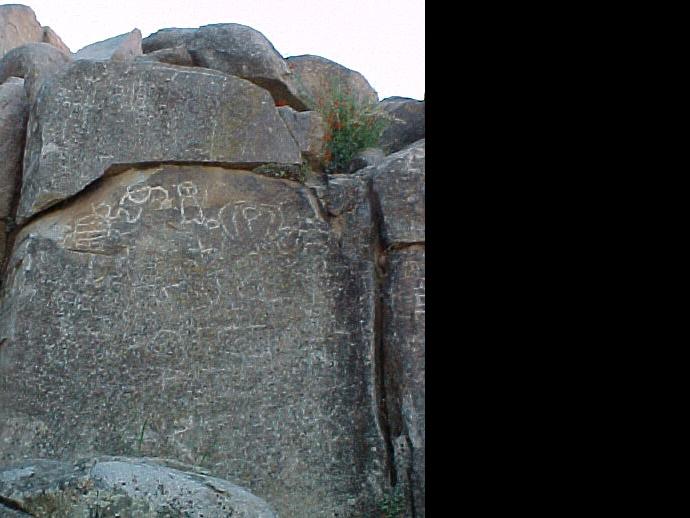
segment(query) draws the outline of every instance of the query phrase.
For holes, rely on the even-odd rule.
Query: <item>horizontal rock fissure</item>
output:
[[[293,164],[281,164],[270,162],[224,162],[202,161],[148,161],[150,162],[120,163],[111,165],[102,176],[88,184],[78,192],[45,208],[31,216],[15,228],[13,234],[8,242],[8,250],[11,250],[11,246],[14,242],[14,237],[25,227],[51,213],[68,207],[85,194],[93,191],[99,188],[103,182],[117,175],[130,170],[145,170],[157,167],[171,166],[214,167],[227,169],[229,173],[234,170],[239,170],[252,172],[257,175],[286,181],[300,185],[304,185],[299,182],[288,177],[278,177],[262,171],[254,171],[258,168],[269,166],[277,170],[284,170],[295,174],[299,168]]]

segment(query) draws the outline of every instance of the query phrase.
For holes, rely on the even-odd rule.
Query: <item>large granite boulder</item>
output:
[[[263,34],[250,27],[234,23],[205,25],[197,29],[164,29],[146,38],[142,43],[145,53],[184,45],[193,59],[196,66],[214,69],[246,79],[269,91],[277,104],[287,104],[300,111],[308,109],[302,98],[296,95],[296,88],[293,84],[291,72],[283,58]]]
[[[29,106],[22,79],[10,78],[4,83],[0,84],[0,226],[0,269],[1,271],[5,252],[5,245],[8,228],[13,220],[13,209],[19,189],[21,178],[21,168],[27,122],[29,111]]]
[[[385,277],[383,284],[382,336],[387,414],[394,451],[398,477],[415,509],[415,516],[423,517],[425,513],[425,270],[425,141],[421,140],[388,157],[370,172],[379,216],[380,232],[385,253]]]
[[[11,77],[25,78],[25,85],[30,104],[34,103],[43,84],[67,66],[72,60],[70,55],[64,53],[52,45],[45,43],[30,43],[13,49],[0,59],[0,83]]]
[[[125,517],[158,518],[162,516],[192,516],[212,518],[277,518],[276,514],[266,502],[227,480],[208,476],[193,468],[181,470],[167,466],[165,462],[155,459],[104,456],[72,462],[64,462],[39,459],[28,459],[8,466],[0,467],[0,503],[0,516],[32,516],[41,518],[108,517]]]
[[[43,35],[43,30],[40,24],[37,20],[34,11],[28,6],[16,4],[9,4],[7,5],[0,5],[0,58],[13,48],[29,43],[42,41]]]
[[[378,102],[378,95],[362,74],[347,68],[337,63],[322,57],[313,55],[290,56],[286,59],[288,66],[293,74],[293,81],[297,89],[297,93],[310,109],[322,108],[338,95],[348,95],[359,105],[372,105]]]
[[[386,153],[396,152],[413,143],[425,138],[425,102],[409,98],[397,97],[390,97],[380,102],[378,107],[385,115],[386,126],[378,143]]]
[[[17,218],[24,220],[37,212],[73,195],[102,176],[111,165],[145,162],[196,162],[254,164],[269,162],[299,164],[301,160],[299,148],[275,108],[272,100],[266,91],[247,81],[212,70],[183,68],[159,63],[96,61],[81,60],[75,62],[46,86],[44,95],[31,108],[25,158],[22,193]]]
[[[131,60],[138,56],[143,54],[142,47],[142,36],[140,31],[136,28],[130,32],[91,44],[79,50],[74,56],[74,60],[83,60],[103,61],[107,60],[122,61]]]
[[[10,461],[24,457],[68,458],[79,453],[141,454],[166,457],[211,467],[215,476],[231,478],[272,503],[282,517],[367,516],[374,512],[389,468],[378,400],[375,268],[371,251],[372,220],[365,182],[359,182],[360,198],[346,200],[347,225],[334,225],[311,190],[298,183],[234,169],[197,165],[144,165],[104,175],[103,179],[65,204],[34,219],[18,233],[8,268],[0,325],[0,460]]]

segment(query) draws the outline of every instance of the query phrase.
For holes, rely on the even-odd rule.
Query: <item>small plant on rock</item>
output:
[[[365,148],[377,146],[387,121],[376,109],[376,103],[367,104],[358,102],[355,97],[338,85],[333,85],[331,98],[318,101],[318,110],[323,116],[326,123],[326,133],[325,138],[326,144],[325,161],[327,165],[327,172],[336,173],[341,173],[358,152]]]
[[[393,490],[382,497],[378,502],[378,509],[381,518],[402,518],[405,511],[405,503],[404,494],[399,485]]]

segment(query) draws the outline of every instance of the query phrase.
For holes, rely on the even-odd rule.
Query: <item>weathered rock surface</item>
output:
[[[402,467],[397,471],[398,479],[410,487],[417,516],[424,517],[425,459],[425,253],[423,244],[390,251],[387,256],[386,279],[384,289],[383,336],[385,367],[386,396],[391,437],[403,445],[396,449],[396,461]]]
[[[71,202],[29,223],[18,235],[8,271],[0,333],[0,384],[1,459],[10,460],[24,456],[68,458],[78,452],[120,454],[136,451],[214,467],[214,474],[235,480],[272,503],[283,517],[364,516],[375,508],[375,497],[385,479],[386,459],[374,390],[375,309],[374,268],[370,250],[371,215],[367,198],[350,203],[348,227],[332,229],[312,193],[298,183],[259,176],[250,172],[205,166],[163,165],[111,174]]]
[[[137,56],[142,55],[142,35],[138,28],[133,31],[98,42],[89,45],[79,50],[74,56],[74,60],[84,60],[103,61],[107,60],[120,61],[125,61],[133,59]]]
[[[385,157],[385,154],[383,150],[379,148],[365,148],[355,154],[354,158],[348,163],[345,169],[345,174],[351,174],[359,170],[369,166],[373,166],[377,165],[383,161]]]
[[[424,242],[425,238],[425,141],[421,140],[404,149],[387,157],[382,163],[376,166],[373,178],[373,187],[381,204],[382,222],[382,236],[385,247],[389,247],[397,245]]]
[[[319,171],[323,169],[324,165],[324,137],[326,133],[326,127],[323,118],[318,112],[312,111],[299,112],[288,106],[277,107],[277,109],[280,115],[298,144],[302,155],[312,168]]]
[[[50,44],[57,48],[64,53],[71,56],[71,51],[68,47],[54,30],[48,26],[44,26],[43,31],[42,42]]]
[[[181,66],[194,66],[194,61],[184,45],[180,45],[172,48],[166,48],[154,51],[137,57],[138,60],[149,61],[153,61]]]
[[[144,51],[148,53],[160,49],[184,45],[193,59],[196,66],[214,69],[246,79],[269,91],[277,104],[287,104],[300,111],[308,109],[302,98],[296,95],[296,89],[292,81],[291,72],[283,58],[263,34],[248,26],[233,23],[202,26],[197,29],[164,29],[146,38],[143,43]]]
[[[26,6],[17,4],[11,4],[7,5],[0,5],[0,58],[12,49],[27,43],[42,41],[43,30],[32,9]]]
[[[241,518],[278,518],[267,503],[244,489],[226,480],[207,476],[196,471],[180,471],[150,459],[105,456],[81,460],[75,463],[33,459],[0,468],[0,499],[11,512],[9,516],[31,516],[47,518],[97,516],[101,517],[134,516],[145,518],[168,516],[197,516],[224,518],[229,516]]]
[[[403,97],[390,97],[380,102],[378,106],[387,116],[386,120],[387,124],[380,139],[380,146],[388,153],[397,152],[408,145],[425,138],[425,102]]]
[[[389,433],[393,444],[397,476],[415,510],[415,517],[425,516],[425,264],[425,141],[421,140],[404,149],[387,157],[383,162],[367,171],[371,178],[380,218],[380,234],[385,251],[385,278],[383,282],[383,310],[382,353]]]
[[[70,56],[64,53],[52,45],[45,43],[31,43],[12,49],[0,59],[0,84],[10,77],[19,77],[25,80],[24,86],[28,96],[30,104],[34,103],[43,84],[63,69],[72,61]]]
[[[7,226],[12,220],[12,212],[21,177],[21,168],[27,122],[29,111],[28,101],[25,93],[23,80],[16,78],[9,78],[6,82],[0,85],[0,269],[4,258]]]
[[[378,102],[378,95],[365,78],[358,72],[349,69],[339,64],[322,57],[313,55],[290,56],[286,59],[288,66],[293,74],[293,81],[297,89],[297,93],[310,109],[316,109],[331,100],[338,91],[342,94],[351,95],[358,104],[374,104]]]
[[[23,187],[18,214],[20,220],[75,194],[102,175],[111,164],[166,161],[184,161],[242,163],[300,163],[299,148],[278,114],[268,93],[247,81],[211,70],[189,69],[156,63],[75,61],[67,70],[48,85],[46,94],[32,107],[24,163]]]
[[[164,28],[148,36],[142,40],[142,48],[144,53],[147,54],[163,49],[181,46],[186,46],[195,33],[199,29],[193,28]]]

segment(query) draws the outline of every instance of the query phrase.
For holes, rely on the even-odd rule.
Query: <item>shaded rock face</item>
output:
[[[301,159],[298,147],[276,110],[267,92],[244,80],[209,70],[181,68],[157,63],[130,63],[77,61],[47,86],[41,101],[32,106],[24,162],[24,177],[18,216],[21,220],[76,193],[101,176],[110,165],[120,163],[153,162],[163,160],[245,163],[277,162],[299,164]]]
[[[195,65],[220,71],[246,79],[268,90],[278,104],[287,104],[300,111],[308,109],[302,98],[296,95],[295,88],[292,82],[291,72],[283,58],[264,35],[252,28],[244,25],[231,23],[209,25],[194,29],[164,29],[146,38],[143,42],[143,48],[146,53],[183,45],[192,57]]]
[[[279,113],[286,125],[298,144],[303,157],[307,160],[310,166],[314,170],[322,170],[324,166],[324,139],[326,132],[326,127],[323,118],[318,112],[312,111],[298,112],[288,106],[277,107]]]
[[[378,95],[365,78],[358,72],[349,69],[339,64],[319,56],[309,55],[288,57],[286,61],[294,76],[293,81],[296,86],[298,94],[305,102],[310,109],[318,108],[332,98],[338,89],[342,92],[353,97],[357,103],[366,105],[378,102]]]
[[[282,516],[343,516],[360,516],[371,507],[384,479],[384,451],[373,394],[374,317],[373,264],[368,256],[351,257],[342,253],[339,241],[352,241],[342,235],[371,228],[367,210],[357,212],[365,219],[338,234],[323,220],[314,195],[295,182],[262,177],[250,172],[211,167],[163,165],[155,168],[133,169],[106,178],[70,204],[41,217],[20,231],[8,270],[2,322],[0,421],[5,422],[0,457],[8,461],[23,456],[66,458],[79,452],[128,453],[132,450],[213,466],[219,476],[231,476],[276,506]]]
[[[11,516],[62,517],[93,516],[105,517],[132,516],[156,518],[162,516],[198,516],[224,518],[229,516],[248,518],[278,518],[267,503],[244,489],[226,480],[207,476],[195,471],[180,471],[149,459],[121,457],[98,457],[71,463],[31,459],[0,469],[0,498]]]
[[[71,52],[69,48],[55,32],[51,27],[45,26],[43,29],[43,34],[42,41],[51,45],[55,47],[59,50],[68,55],[71,55]]]
[[[425,328],[425,141],[421,140],[388,157],[372,171],[373,187],[381,217],[381,235],[386,251],[386,274],[383,284],[382,332],[384,381],[391,440],[395,445],[394,453],[398,479],[407,490],[407,495],[415,510],[415,516],[425,516]]]
[[[142,36],[139,29],[135,29],[129,33],[124,34],[99,42],[91,44],[79,50],[74,56],[75,60],[84,60],[103,61],[107,60],[122,61],[130,60],[143,53],[141,44],[142,40]]]
[[[0,5],[0,58],[10,50],[21,45],[32,42],[38,42],[42,41],[43,33],[41,25],[37,20],[35,14],[31,8],[23,5],[13,4],[7,5]]]
[[[425,137],[425,102],[408,98],[396,97],[391,97],[380,102],[378,106],[386,115],[386,126],[379,141],[382,148],[388,153],[396,152],[413,143]]]
[[[144,55],[138,56],[137,59],[145,61],[153,61],[181,66],[186,66],[190,67],[194,66],[194,61],[184,45],[180,45],[172,48],[166,48],[154,51]]]
[[[25,85],[30,104],[34,103],[38,96],[40,89],[44,83],[65,68],[72,60],[70,55],[64,53],[52,45],[45,43],[30,43],[10,50],[0,61],[0,83],[11,77],[19,77],[25,80]]]
[[[11,78],[6,82],[0,85],[0,225],[0,268],[3,263],[8,226],[13,220],[13,209],[21,176],[21,170],[22,158],[29,107],[24,88],[24,80]]]

